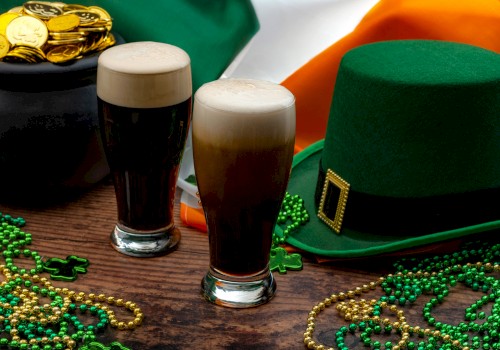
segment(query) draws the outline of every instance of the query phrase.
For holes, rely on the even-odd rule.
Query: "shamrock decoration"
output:
[[[89,262],[87,259],[72,255],[65,259],[55,258],[51,258],[46,261],[43,266],[45,271],[49,272],[51,278],[55,280],[66,281],[74,281],[77,279],[78,273],[86,273]]]
[[[197,181],[195,175],[191,174],[186,178],[184,180],[190,184],[197,186],[195,185],[197,185]]]
[[[97,342],[94,341],[82,347],[80,347],[80,350],[132,350],[122,345],[122,344],[116,341],[111,343],[109,347],[106,346],[101,343]]]
[[[302,270],[302,260],[301,255],[296,253],[290,254],[284,248],[280,247],[276,247],[271,249],[270,262],[270,267],[271,271],[278,270],[280,274],[285,274],[287,270]]]

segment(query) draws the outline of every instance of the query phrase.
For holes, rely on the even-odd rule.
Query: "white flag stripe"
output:
[[[280,83],[315,56],[352,31],[366,14],[379,0],[252,0],[260,25],[260,29],[246,47],[224,73],[222,77],[238,77],[260,79]]]

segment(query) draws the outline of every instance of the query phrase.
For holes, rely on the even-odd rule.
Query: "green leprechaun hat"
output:
[[[396,251],[488,231],[500,229],[500,55],[475,46],[441,41],[419,40],[403,40],[372,43],[355,48],[345,54],[339,67],[325,139],[310,146],[295,156],[287,192],[302,197],[311,219],[288,236],[287,242],[308,252],[329,257],[360,257]]]

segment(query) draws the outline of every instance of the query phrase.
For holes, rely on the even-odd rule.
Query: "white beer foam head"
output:
[[[202,139],[210,140],[217,143],[233,138],[241,141],[258,139],[264,142],[278,142],[295,137],[295,97],[289,90],[278,84],[262,80],[248,79],[221,79],[205,84],[199,88],[195,95],[193,117],[193,133]]]
[[[192,96],[192,83],[190,61],[188,54],[178,47],[163,43],[146,41],[148,42],[135,42],[119,45],[105,50],[98,59],[97,78],[97,94],[102,100],[115,105],[132,108],[152,108],[170,106],[183,102]]]

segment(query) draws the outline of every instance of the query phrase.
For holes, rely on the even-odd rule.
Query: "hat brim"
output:
[[[294,156],[291,175],[287,191],[292,195],[298,195],[304,200],[304,204],[310,216],[310,220],[288,236],[287,243],[304,251],[325,257],[344,258],[364,257],[394,252],[405,249],[418,247],[430,244],[493,230],[500,228],[500,220],[483,223],[451,230],[428,234],[407,236],[403,235],[391,236],[355,231],[343,228],[340,235],[333,231],[322,221],[317,216],[317,212],[314,200],[314,195],[317,179],[320,159],[324,141],[320,140]],[[283,229],[277,225],[275,231],[278,235],[283,236]]]

